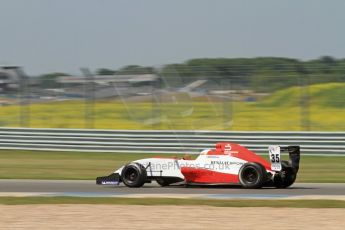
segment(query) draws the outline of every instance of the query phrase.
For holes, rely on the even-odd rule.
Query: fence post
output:
[[[86,68],[81,68],[81,70],[85,78],[84,87],[85,110],[84,113],[85,124],[85,128],[93,129],[94,127],[94,111],[95,91],[95,86],[94,77],[92,73]]]
[[[309,108],[310,104],[309,83],[310,83],[308,74],[304,74],[302,75],[301,84],[301,96],[300,100],[301,112],[300,117],[301,115],[301,122],[300,120],[301,126],[301,130],[304,131],[310,131],[310,117]]]
[[[29,127],[30,114],[29,105],[29,100],[28,95],[29,97],[28,88],[28,81],[27,76],[25,76],[23,72],[19,70],[16,70],[19,77],[20,82],[19,84],[19,88],[20,108],[20,114],[19,119],[20,127]]]

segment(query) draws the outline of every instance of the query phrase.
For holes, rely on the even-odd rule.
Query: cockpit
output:
[[[211,152],[211,149],[204,149],[206,150],[202,150],[199,155],[207,155],[210,150]]]

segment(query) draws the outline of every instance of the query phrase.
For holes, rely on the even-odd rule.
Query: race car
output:
[[[228,143],[222,142],[216,144],[215,149],[210,149],[204,150],[199,154],[195,160],[187,158],[180,158],[182,159],[159,157],[149,158],[133,161],[123,166],[108,176],[97,177],[96,184],[118,184],[122,183],[128,187],[140,187],[155,180],[160,186],[167,186],[179,182],[186,185],[241,185],[242,187],[251,189],[265,187],[287,188],[294,183],[299,169],[300,155],[300,146],[269,146],[268,150],[269,154],[270,162],[241,145],[234,143]],[[289,161],[281,161],[281,152],[288,152]]]

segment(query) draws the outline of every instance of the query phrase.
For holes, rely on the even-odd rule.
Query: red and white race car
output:
[[[152,158],[148,158],[134,161],[120,168],[108,176],[99,177],[95,180],[97,184],[118,184],[122,182],[129,187],[140,187],[154,180],[162,186],[165,186],[179,182],[183,182],[187,185],[241,185],[245,188],[258,188],[270,186],[280,188],[284,188],[288,187],[294,183],[299,168],[300,154],[300,146],[269,146],[269,150],[270,162],[246,148],[236,143],[217,143],[215,149],[203,150],[195,160],[188,159],[162,158],[158,157]],[[281,161],[281,152],[287,151],[289,155],[289,161]]]

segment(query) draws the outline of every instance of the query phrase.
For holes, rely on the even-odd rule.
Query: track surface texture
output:
[[[160,196],[165,194],[190,195],[206,194],[211,195],[244,195],[275,196],[294,196],[323,195],[336,196],[338,195],[345,196],[345,184],[343,183],[338,184],[316,183],[295,183],[290,188],[284,189],[267,188],[257,189],[245,189],[238,187],[231,186],[224,187],[196,186],[186,187],[183,185],[176,185],[165,187],[161,187],[155,183],[147,184],[140,188],[129,188],[123,185],[96,185],[95,181],[87,180],[10,180],[2,179],[0,182],[0,194],[15,193],[52,193],[67,194],[69,193],[76,196],[82,196],[86,194],[93,194],[96,196],[123,195],[143,195],[148,194]]]

